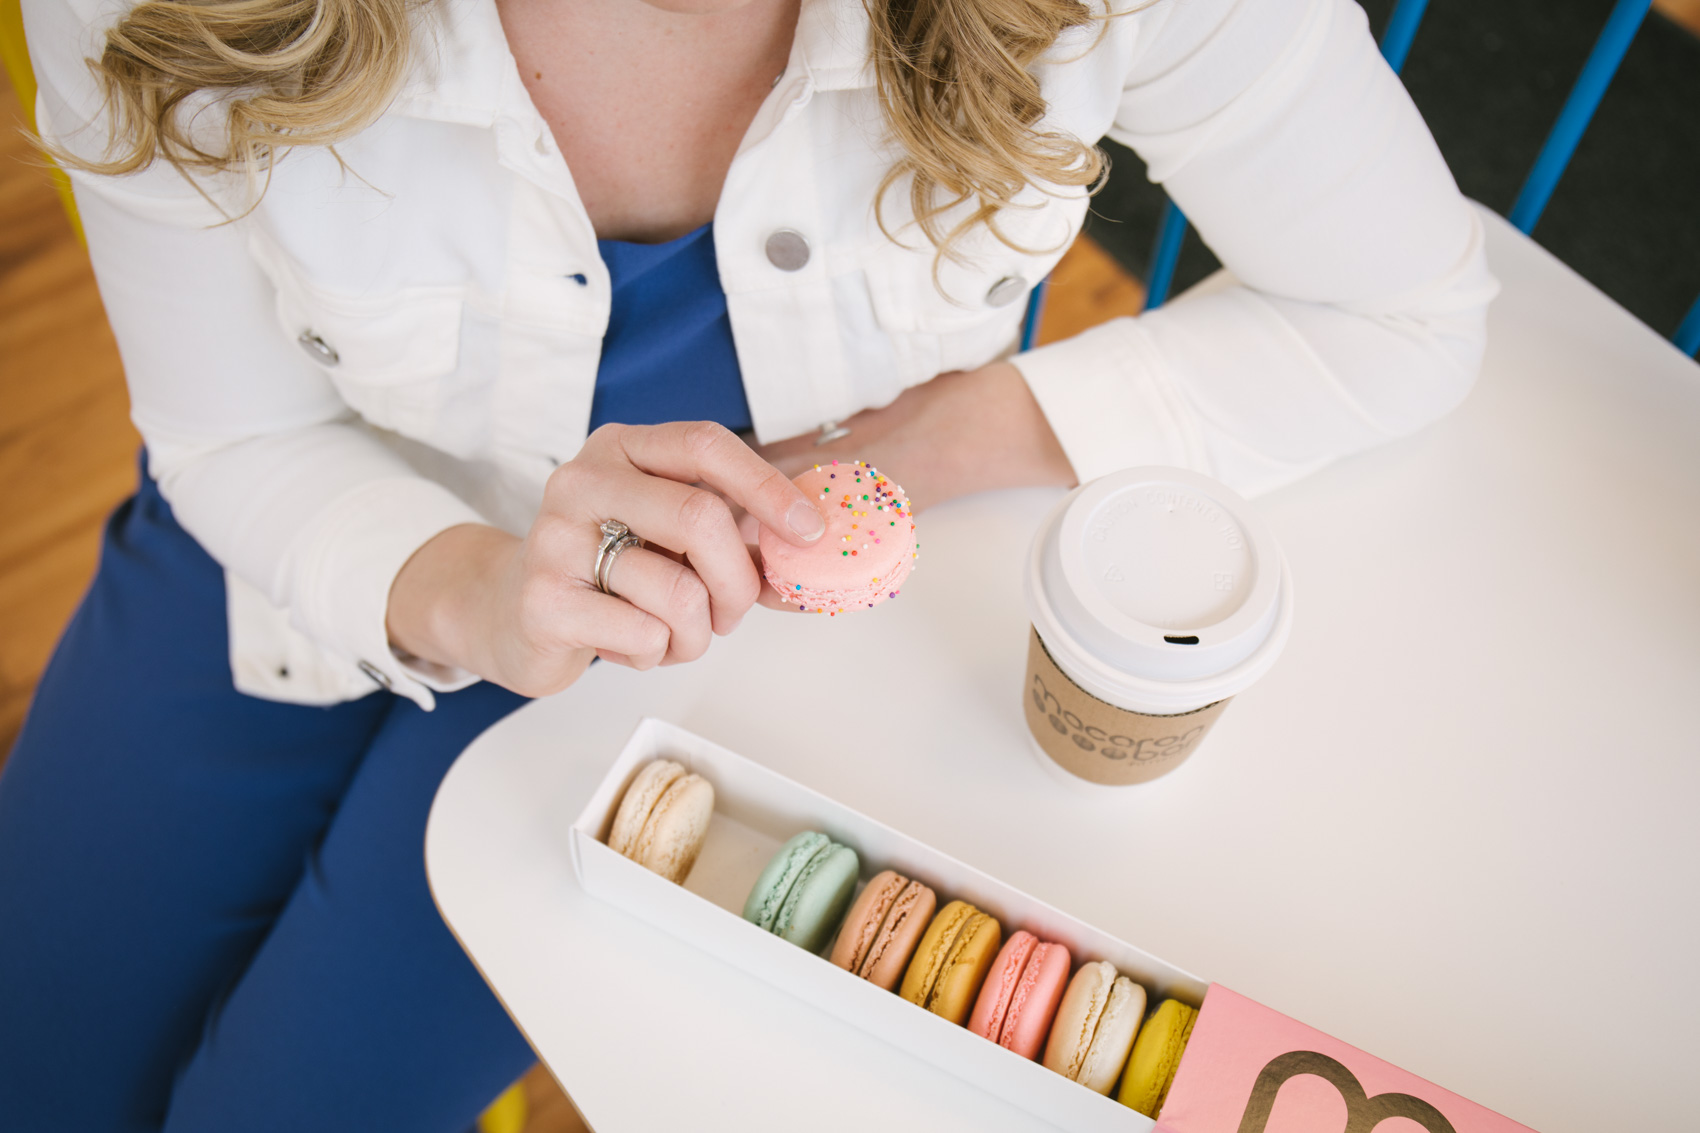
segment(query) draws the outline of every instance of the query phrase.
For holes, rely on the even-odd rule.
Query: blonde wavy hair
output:
[[[1027,185],[1098,188],[1107,172],[1108,160],[1101,150],[1069,134],[1038,129],[1047,106],[1031,68],[1067,30],[1103,20],[1078,0],[863,0],[872,20],[871,51],[884,121],[904,154],[884,176],[876,204],[880,228],[891,238],[882,207],[889,191],[907,180],[910,209],[920,229],[945,258],[971,229],[983,224],[1003,243],[1025,252],[998,228],[997,217]],[[960,211],[962,215],[946,229],[947,215]]]
[[[57,160],[98,174],[136,173],[162,158],[185,173],[264,174],[282,152],[297,146],[332,146],[362,130],[386,110],[407,74],[416,50],[415,24],[434,0],[142,0],[107,32],[101,57],[90,62],[105,89],[111,138],[105,159],[88,159],[54,148]],[[1030,69],[1064,31],[1102,19],[1079,0],[863,0],[872,24],[870,48],[884,121],[903,154],[883,179],[878,198],[907,179],[912,214],[942,256],[975,225],[985,224],[1006,243],[994,220],[1027,185],[1094,187],[1107,169],[1102,151],[1069,135],[1038,129],[1047,106]],[[210,148],[195,138],[191,99],[202,93],[220,100],[224,114],[223,145]],[[972,207],[947,228],[945,217],[966,204]]]

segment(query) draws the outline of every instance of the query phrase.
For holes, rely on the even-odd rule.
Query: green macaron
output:
[[[858,878],[859,860],[855,852],[818,832],[808,831],[791,838],[767,865],[746,901],[743,918],[809,951],[819,953],[831,939],[851,901]]]

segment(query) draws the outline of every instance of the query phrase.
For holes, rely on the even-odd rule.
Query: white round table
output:
[[[1700,368],[1492,215],[1491,259],[1507,290],[1492,309],[1490,350],[1478,392],[1452,417],[1418,436],[1350,460],[1257,503],[1290,558],[1298,612],[1289,649],[1269,677],[1237,699],[1196,755],[1173,775],[1106,801],[1061,788],[1030,754],[1019,705],[1027,627],[1019,595],[1023,549],[1054,492],[974,496],[923,514],[921,565],[900,599],[868,614],[829,619],[756,611],[699,664],[642,674],[600,664],[565,694],[530,705],[475,741],[442,784],[426,838],[427,872],[442,914],[546,1063],[597,1130],[1030,1130],[1033,1119],[583,894],[566,853],[566,831],[640,716],[659,716],[748,756],[1167,959],[1547,1133],[1692,1127],[1700,973]],[[883,689],[890,740],[874,743],[846,724],[833,690],[851,686]]]

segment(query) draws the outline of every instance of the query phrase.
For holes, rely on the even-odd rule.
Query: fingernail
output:
[[[826,529],[825,521],[818,511],[806,501],[798,501],[792,505],[787,514],[787,521],[794,533],[811,542],[820,538]]]

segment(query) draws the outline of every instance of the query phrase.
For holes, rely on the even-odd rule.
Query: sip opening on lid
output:
[[[1268,670],[1284,645],[1291,622],[1292,597],[1287,565],[1271,533],[1247,502],[1219,482],[1179,468],[1143,467],[1112,474],[1083,486],[1062,499],[1036,533],[1027,570],[1027,599],[1035,630],[1059,668],[1089,694],[1127,710],[1158,714],[1182,714],[1237,694]]]

